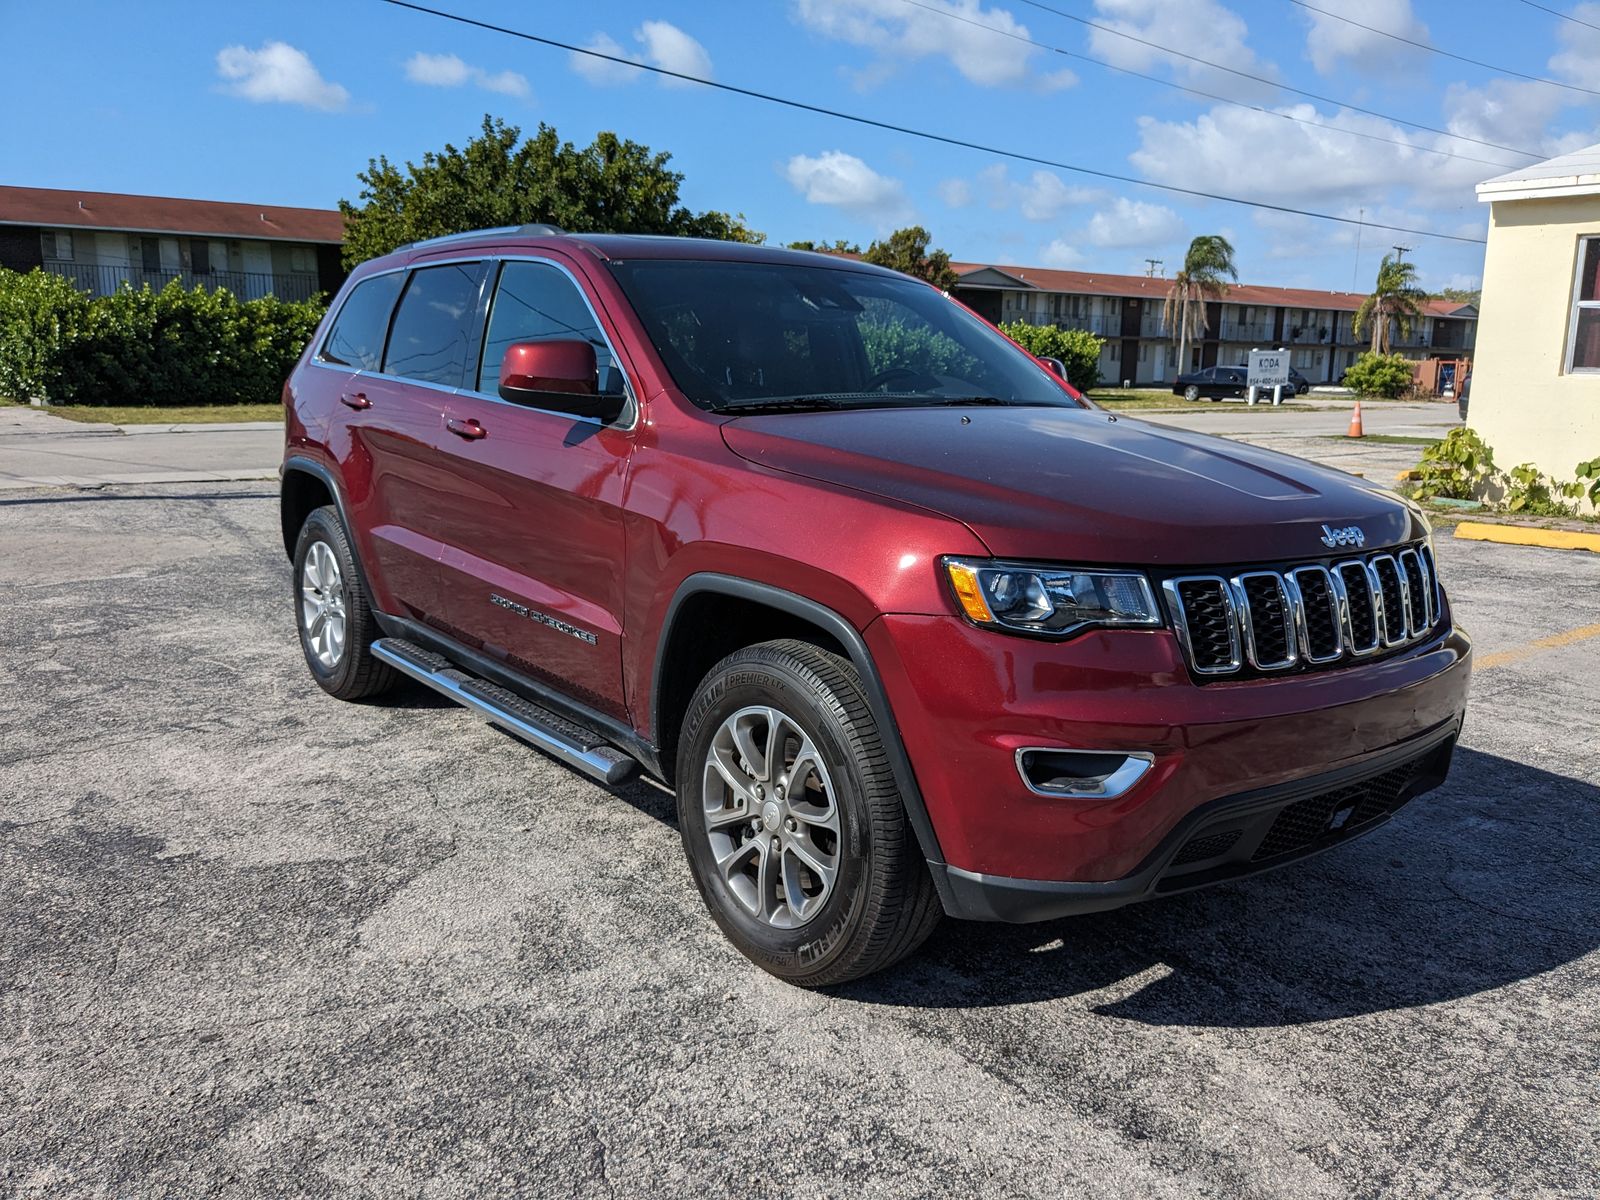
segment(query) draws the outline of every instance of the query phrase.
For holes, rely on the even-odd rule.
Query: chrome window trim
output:
[[[446,394],[487,401],[519,411],[535,412],[569,421],[630,432],[636,429],[640,415],[640,404],[630,374],[581,283],[570,269],[558,261],[539,255],[478,254],[425,260],[375,271],[363,276],[357,283],[393,273],[464,263],[482,263],[494,266],[510,261],[528,261],[550,265],[561,271],[573,284],[591,315],[623,379],[626,402],[623,417],[611,424],[599,419],[507,401],[497,395],[472,388],[452,387],[380,371],[373,371],[324,360],[321,347],[308,361],[309,365],[380,380],[420,387]],[[491,291],[489,307],[484,309],[483,338],[486,342],[493,295]],[[497,287],[499,276],[497,269],[486,274],[484,287]],[[480,341],[478,360],[481,369],[483,345]],[[349,299],[348,294],[338,307],[340,313]],[[386,332],[383,353],[386,358],[388,336]],[[397,312],[403,289],[394,306]]]
[[[1173,625],[1190,670],[1199,675],[1222,675],[1236,672],[1243,668],[1237,608],[1232,590],[1225,578],[1213,575],[1185,575],[1162,580],[1162,589],[1167,598],[1173,618]],[[1180,594],[1180,585],[1187,583],[1206,583],[1216,585],[1228,610],[1227,621],[1230,638],[1230,662],[1224,665],[1215,667],[1200,667],[1196,662],[1189,633],[1187,612]]]
[[[1298,632],[1300,636],[1301,656],[1308,663],[1319,665],[1337,661],[1345,656],[1344,622],[1346,601],[1340,590],[1336,588],[1333,575],[1326,567],[1319,565],[1307,565],[1294,568],[1285,574],[1284,580],[1292,595],[1294,613]],[[1321,574],[1327,587],[1330,600],[1335,647],[1332,654],[1319,657],[1312,654],[1308,620],[1308,604],[1300,586],[1299,577],[1304,574]]]
[[[1292,667],[1299,661],[1296,622],[1291,598],[1282,576],[1275,571],[1246,571],[1234,576],[1228,583],[1235,593],[1237,615],[1246,658],[1250,665],[1260,671],[1279,671]],[[1267,662],[1260,658],[1254,634],[1255,616],[1245,581],[1259,578],[1271,580],[1276,589],[1283,607],[1285,628],[1286,658]]]
[[[1046,746],[1025,746],[1015,750],[1014,760],[1019,776],[1027,789],[1034,794],[1054,799],[1078,799],[1111,800],[1126,795],[1148,772],[1155,763],[1154,755],[1147,752],[1131,752],[1119,750],[1091,750]],[[1024,767],[1024,755],[1035,753],[1068,756],[1092,756],[1123,755],[1125,762],[1096,789],[1048,789],[1037,786],[1030,780]]]

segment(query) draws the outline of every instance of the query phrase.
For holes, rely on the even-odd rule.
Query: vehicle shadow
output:
[[[1093,1005],[1097,1013],[1159,1025],[1242,1027],[1296,1024],[1440,1002],[1517,982],[1580,958],[1600,945],[1600,787],[1462,747],[1446,786],[1413,802],[1383,829],[1325,855],[1263,876],[1110,912],[1027,927],[947,921],[917,955],[890,971],[834,991],[856,1002],[913,1007],[1000,1006],[1105,992]]]

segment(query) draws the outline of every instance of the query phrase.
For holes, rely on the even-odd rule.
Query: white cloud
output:
[[[944,58],[966,79],[982,86],[1030,86],[1047,92],[1072,86],[1078,79],[1071,71],[1036,72],[1033,64],[1040,51],[1023,40],[1029,37],[1028,29],[1003,8],[985,8],[980,0],[920,0],[917,6],[897,0],[796,0],[797,21],[819,35],[870,49],[880,56],[879,64],[856,76],[858,83],[879,83],[896,65],[929,58]]]
[[[282,41],[268,41],[255,51],[239,45],[225,47],[216,56],[217,71],[230,93],[252,101],[289,103],[326,111],[339,111],[348,107],[349,92],[340,85],[324,79],[304,52]]]
[[[630,62],[647,64],[666,70],[708,79],[713,77],[712,59],[702,44],[679,28],[665,21],[651,20],[643,23],[632,35],[642,48],[640,52],[629,51],[608,34],[598,32],[584,48]],[[573,70],[589,82],[598,86],[630,85],[645,74],[620,62],[612,62],[573,52],[569,57]],[[689,81],[658,77],[665,86],[693,86]]]
[[[1100,189],[1069,185],[1053,172],[1039,169],[1021,181],[1012,179],[1007,164],[1001,162],[982,169],[973,180],[949,179],[939,185],[940,195],[953,207],[963,207],[980,197],[989,208],[998,211],[1018,209],[1026,219],[1034,221],[1053,221],[1068,207],[1093,203],[1103,198],[1105,193]],[[955,203],[950,196],[958,197],[961,203]]]
[[[1429,29],[1413,13],[1411,0],[1340,0],[1335,7],[1348,21],[1314,10],[1301,10],[1310,23],[1307,39],[1307,49],[1315,69],[1321,74],[1329,76],[1345,64],[1366,72],[1389,70],[1424,53],[1389,37],[1385,33],[1424,42],[1430,39]]]
[[[1153,247],[1180,239],[1185,231],[1184,222],[1174,210],[1161,205],[1118,197],[1109,209],[1095,213],[1088,223],[1086,235],[1094,245],[1105,248]]]
[[[471,83],[485,90],[526,99],[532,94],[527,79],[519,73],[508,70],[492,74],[480,67],[469,65],[454,54],[432,54],[417,52],[405,64],[406,77],[412,82],[429,86],[456,87]]]
[[[1247,44],[1248,25],[1238,14],[1215,0],[1094,0],[1099,24],[1154,44],[1145,45],[1100,29],[1090,29],[1089,43],[1092,54],[1119,67],[1147,72],[1160,69],[1178,76],[1182,82],[1199,84],[1232,98],[1259,100],[1273,95],[1277,90],[1188,59],[1178,59],[1153,47],[1174,47],[1241,72],[1273,78],[1278,74],[1274,66],[1259,59]]]
[[[1600,2],[1588,1],[1574,7],[1570,13],[1577,22],[1561,22],[1557,31],[1564,48],[1548,60],[1549,69],[1557,76],[1586,87],[1594,87],[1595,63],[1600,60],[1600,29],[1592,28],[1600,25]]]
[[[878,173],[858,157],[834,149],[816,156],[796,155],[789,160],[784,169],[785,178],[808,203],[829,205],[884,225],[909,217],[911,209],[901,182]]]
[[[946,205],[952,208],[965,208],[973,202],[973,189],[967,180],[959,178],[952,178],[940,182],[935,190]]]
[[[665,21],[654,20],[644,22],[634,36],[643,43],[646,60],[663,69],[704,78],[711,78],[713,73],[711,58],[702,44],[677,27]],[[669,84],[689,86],[686,81],[664,80]]]
[[[1042,266],[1057,269],[1073,269],[1084,263],[1084,256],[1079,250],[1064,239],[1058,238],[1048,243],[1040,252],[1039,256]]]

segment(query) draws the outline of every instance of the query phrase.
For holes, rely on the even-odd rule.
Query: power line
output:
[[[1562,19],[1587,28],[1600,31],[1600,25],[1585,21],[1570,14],[1548,7],[1533,0],[1520,0],[1524,4]]]
[[[1195,96],[1299,124],[1303,124],[1350,136],[1397,146],[1423,153],[1448,157],[1503,168],[1514,165],[1421,145],[1373,133],[1346,128],[1326,122],[1297,116],[1191,87],[1161,77],[1114,65],[1092,57],[1033,39],[918,0],[900,0],[905,4],[1006,37],[1055,54]],[[1509,151],[1531,158],[1541,157],[1528,152]]]
[[[1318,7],[1304,0],[1288,0],[1292,4],[1407,45],[1486,70],[1591,96],[1600,96],[1600,91],[1540,76],[1525,73],[1458,54],[1433,45],[1384,30]]]
[[[1138,44],[1170,56],[1183,59],[1248,80],[1324,103],[1422,131],[1521,155],[1534,159],[1543,158],[1541,154],[1452,132],[1354,105],[1338,99],[1310,92],[1279,81],[1166,47],[1138,36],[1048,5],[1036,0],[1017,0],[1022,4]]]
[[[777,105],[938,143],[1070,172],[1192,197],[1350,225],[1358,225],[1476,245],[1486,245],[1486,239],[1380,223],[1368,223],[1341,216],[1166,184],[1022,153],[829,108],[673,70],[419,4],[406,0],[381,0],[386,4],[642,71]]]

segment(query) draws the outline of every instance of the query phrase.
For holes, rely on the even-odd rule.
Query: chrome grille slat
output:
[[[1320,667],[1358,659],[1418,642],[1433,633],[1444,610],[1432,559],[1426,546],[1412,546],[1329,563],[1311,563],[1283,568],[1180,576],[1163,581],[1162,587],[1185,658],[1194,674],[1210,678],[1251,670],[1268,675],[1302,666]]]

